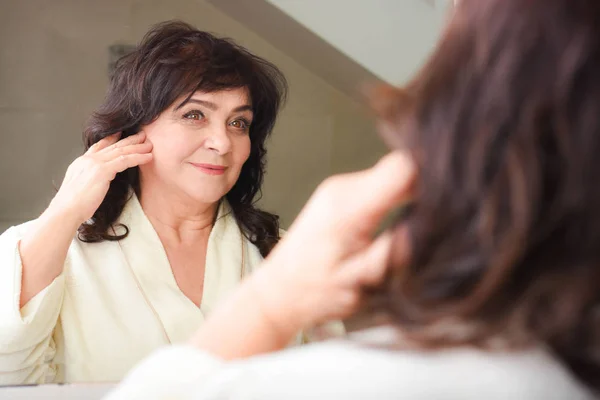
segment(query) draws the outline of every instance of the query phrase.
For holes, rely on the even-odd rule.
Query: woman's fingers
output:
[[[390,260],[392,253],[396,255],[401,255],[401,260],[394,259],[395,262],[408,261],[410,254],[410,247],[408,241],[408,235],[406,227],[402,226],[390,231],[386,231],[376,239],[366,248],[352,257],[343,264],[340,269],[341,280],[347,285],[352,287],[361,286],[376,286],[384,279]]]
[[[394,208],[411,195],[416,170],[412,158],[402,152],[396,151],[384,157],[371,169],[360,172],[353,176],[349,176],[347,184],[349,194],[352,189],[356,193],[352,196],[348,196],[348,207],[346,216],[355,229],[362,230],[366,233],[371,234],[375,231],[382,219]]]
[[[109,162],[115,159],[120,156],[123,156],[133,154],[145,154],[151,152],[153,147],[152,143],[148,142],[142,143],[123,146],[107,148],[106,150],[96,156],[98,156],[102,160]]]
[[[114,147],[123,147],[131,145],[143,143],[146,139],[146,136],[144,132],[139,132],[139,133],[129,136],[128,137],[124,139],[119,141],[112,146]]]
[[[133,153],[131,154],[121,155],[112,160],[107,162],[107,166],[110,170],[116,174],[130,168],[144,164],[149,163],[152,159],[152,153]]]
[[[144,143],[146,137],[143,132],[129,136],[121,140],[121,131],[114,134],[106,137],[102,139],[90,147],[87,153],[90,154],[104,154],[112,151],[117,148],[126,147],[132,145]]]
[[[152,159],[152,143],[146,141],[146,135],[142,132],[120,140],[119,141],[120,133],[109,136],[99,141],[90,148],[85,156],[91,162],[95,164],[103,174],[108,174],[113,179],[116,174],[129,168],[144,164],[148,162]]]
[[[88,149],[87,153],[90,154],[94,154],[99,152],[104,149],[113,145],[119,141],[121,135],[121,131],[113,134],[102,139],[94,144]]]
[[[381,282],[385,274],[393,241],[393,236],[390,232],[386,232],[375,240],[375,241],[363,250],[341,264],[339,271],[341,284],[346,287],[357,288],[363,286],[374,286]]]
[[[125,147],[137,144],[144,143],[146,139],[146,135],[141,132],[140,133],[133,135],[127,137],[116,142],[109,146],[102,149],[99,153],[104,154],[110,152],[116,149]]]
[[[397,151],[387,155],[377,164],[372,168],[358,172],[340,175],[329,178],[323,183],[312,197],[290,229],[290,233],[302,226],[305,234],[309,235],[318,227],[323,230],[335,235],[339,243],[348,241],[352,243],[370,238],[386,215],[403,201],[411,196],[416,172],[412,157]]]
[[[289,298],[280,300],[286,304],[292,304],[301,298],[305,305],[299,308],[300,319],[313,323],[328,319],[344,318],[354,312],[364,286],[376,286],[384,279],[390,255],[398,247],[396,231],[385,233],[373,242],[372,237],[383,218],[405,199],[411,196],[416,173],[416,168],[410,156],[397,151],[388,155],[372,168],[363,171],[332,177],[322,184],[304,208],[284,238],[268,257],[270,264],[286,266],[279,271],[286,279],[281,279],[280,284]],[[309,252],[297,252],[302,248],[310,248]]]

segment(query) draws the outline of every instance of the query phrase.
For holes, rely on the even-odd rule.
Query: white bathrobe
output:
[[[257,248],[244,238],[226,202],[221,204],[216,222],[210,234],[207,251],[204,290],[200,309],[187,298],[177,285],[164,249],[157,235],[135,196],[127,204],[118,222],[130,228],[129,236],[118,242],[86,243],[74,239],[69,249],[63,273],[19,311],[22,266],[17,244],[30,224],[13,227],[0,236],[0,384],[46,383],[51,382],[96,382],[120,380],[130,368],[154,350],[169,343],[180,343],[189,339],[202,323],[205,317],[225,295],[258,266],[262,258]]]
[[[296,400],[314,399],[333,400],[396,400],[592,400],[597,398],[590,390],[577,381],[565,367],[542,346],[522,351],[493,353],[466,347],[435,351],[391,350],[392,345],[403,342],[401,334],[389,327],[379,327],[351,334],[349,339],[339,339],[233,361],[225,361],[190,346],[174,346],[159,350],[140,364],[105,400]]]

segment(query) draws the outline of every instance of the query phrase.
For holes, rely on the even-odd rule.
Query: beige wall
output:
[[[373,133],[373,126],[361,107],[315,75],[239,23],[203,1],[185,0],[52,0],[0,0],[0,231],[12,224],[33,218],[43,210],[53,194],[53,183],[59,185],[68,163],[81,153],[81,128],[86,117],[102,100],[107,82],[108,46],[117,43],[136,43],[153,23],[173,18],[183,19],[204,30],[231,37],[254,52],[272,61],[283,70],[290,82],[290,99],[276,127],[269,149],[269,163],[262,204],[266,210],[280,213],[284,227],[289,224],[319,182],[331,173],[356,169],[370,164],[383,153],[383,148]]]

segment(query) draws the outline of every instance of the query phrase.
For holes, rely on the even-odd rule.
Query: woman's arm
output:
[[[32,226],[19,242],[18,247],[22,265],[22,283],[20,295],[20,308],[26,304],[37,294],[50,284],[62,272],[68,249],[80,223],[71,213],[50,206],[37,220],[32,222]]]
[[[70,165],[60,189],[47,210],[39,217],[21,240],[19,246],[22,268],[22,278],[20,300],[21,307],[51,283],[58,276],[62,273],[69,246],[80,224],[92,217],[106,195],[111,181],[115,178],[116,174],[128,168],[150,161],[152,145],[146,142],[144,134],[138,134],[119,141],[119,135],[114,135],[101,140]]]
[[[10,229],[0,236],[0,384],[48,383],[53,381],[55,372],[51,362],[55,352],[53,333],[62,308],[65,280],[62,274],[69,247],[80,224],[92,215],[102,200],[115,173],[133,162],[148,160],[151,156],[142,152],[151,150],[151,145],[136,144],[144,141],[142,136],[124,139],[118,146],[113,143],[117,140],[115,136],[100,142],[70,166],[62,186],[46,211],[37,220]]]
[[[391,234],[385,234],[373,241],[372,237],[382,219],[408,195],[414,176],[412,161],[401,153],[391,153],[370,170],[333,177],[324,182],[305,207],[286,235],[267,258],[263,267],[242,284],[237,291],[212,314],[191,340],[192,344],[223,359],[234,359],[282,349],[298,331],[329,320],[345,318],[353,313],[359,306],[364,286],[375,285],[383,278],[392,241]]]

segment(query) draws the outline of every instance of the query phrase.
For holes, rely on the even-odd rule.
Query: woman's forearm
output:
[[[274,280],[269,267],[265,265],[261,268],[247,280],[220,306],[209,317],[206,322],[192,338],[192,344],[199,348],[224,359],[232,359],[248,357],[254,355],[279,350],[287,346],[293,338],[295,334],[303,328],[300,319],[293,318],[293,312],[286,303],[286,297],[283,292],[286,288]]]
[[[22,265],[22,283],[20,299],[20,307],[24,306],[27,302],[51,283],[58,276],[62,273],[69,246],[79,226],[78,220],[69,213],[51,205],[38,219],[34,221],[33,225],[19,242],[19,249]]]
[[[412,159],[403,153],[390,153],[371,169],[328,179],[320,186],[304,208],[286,235],[272,251],[260,269],[237,289],[228,300],[215,310],[193,338],[193,344],[224,359],[239,358],[280,349],[287,345],[297,332],[323,322],[347,318],[359,309],[364,288],[377,286],[384,278],[395,236],[389,233],[372,240],[381,219],[409,195],[415,175]],[[364,188],[357,193],[356,187]]]

